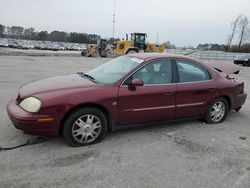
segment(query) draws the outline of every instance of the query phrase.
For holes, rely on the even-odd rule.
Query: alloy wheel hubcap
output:
[[[101,129],[101,123],[100,119],[96,116],[89,114],[88,114],[78,118],[74,123],[72,127],[72,135],[74,138],[74,139],[80,143],[88,143],[93,141],[100,135]]]
[[[222,120],[225,114],[225,104],[221,101],[219,101],[215,103],[214,104],[211,109],[210,113],[210,117],[213,122],[218,122]]]

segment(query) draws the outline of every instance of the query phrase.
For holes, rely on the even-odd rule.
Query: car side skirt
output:
[[[190,120],[195,120],[200,119],[204,116],[197,116],[193,117],[190,117],[178,119],[173,119],[167,120],[156,122],[141,123],[135,124],[131,124],[125,125],[127,124],[120,125],[120,124],[113,126],[112,132],[113,131],[114,131],[126,129],[132,128],[145,127],[155,125],[160,125],[176,122],[180,122]]]

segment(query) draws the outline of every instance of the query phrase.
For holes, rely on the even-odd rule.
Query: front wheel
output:
[[[105,136],[107,132],[107,120],[104,114],[99,110],[95,108],[83,108],[75,111],[67,117],[63,125],[63,135],[66,142],[71,146],[84,146],[94,144],[101,141]]]
[[[97,51],[95,50],[91,52],[91,57],[97,57],[99,55]]]
[[[107,50],[106,52],[106,56],[107,58],[111,58],[112,57],[112,53],[111,50]]]
[[[129,50],[127,53],[128,54],[130,54],[139,53],[135,50]]]
[[[226,118],[228,112],[229,106],[227,100],[223,98],[219,97],[220,98],[215,99],[210,105],[205,115],[204,119],[206,123],[213,124],[219,123],[224,121]]]

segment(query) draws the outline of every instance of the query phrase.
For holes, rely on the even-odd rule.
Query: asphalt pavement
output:
[[[220,188],[239,187],[250,188],[250,105],[248,96],[246,103],[238,113],[232,111],[224,123],[213,125],[205,124],[199,120],[184,121],[125,130],[109,133],[103,142],[92,146],[75,148],[69,147],[62,138],[52,138],[43,142],[6,151],[0,151],[0,188],[11,187],[17,188],[40,187],[112,187],[119,188],[133,187],[192,188]],[[47,77],[78,72],[88,70],[109,60],[105,58],[67,57],[40,57],[18,56],[0,56],[0,147],[7,147],[15,146],[24,143],[29,139],[33,139],[36,137],[29,136],[14,128],[6,113],[6,104],[11,97],[16,95],[19,87],[26,83]],[[250,96],[250,67],[244,67],[238,77],[245,82],[245,90]]]

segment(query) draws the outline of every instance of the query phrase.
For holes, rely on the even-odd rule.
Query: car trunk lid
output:
[[[223,62],[209,62],[208,64],[220,72],[223,72],[227,74],[227,75],[234,74],[239,74],[239,72],[241,69],[241,67],[237,65],[229,63]]]

